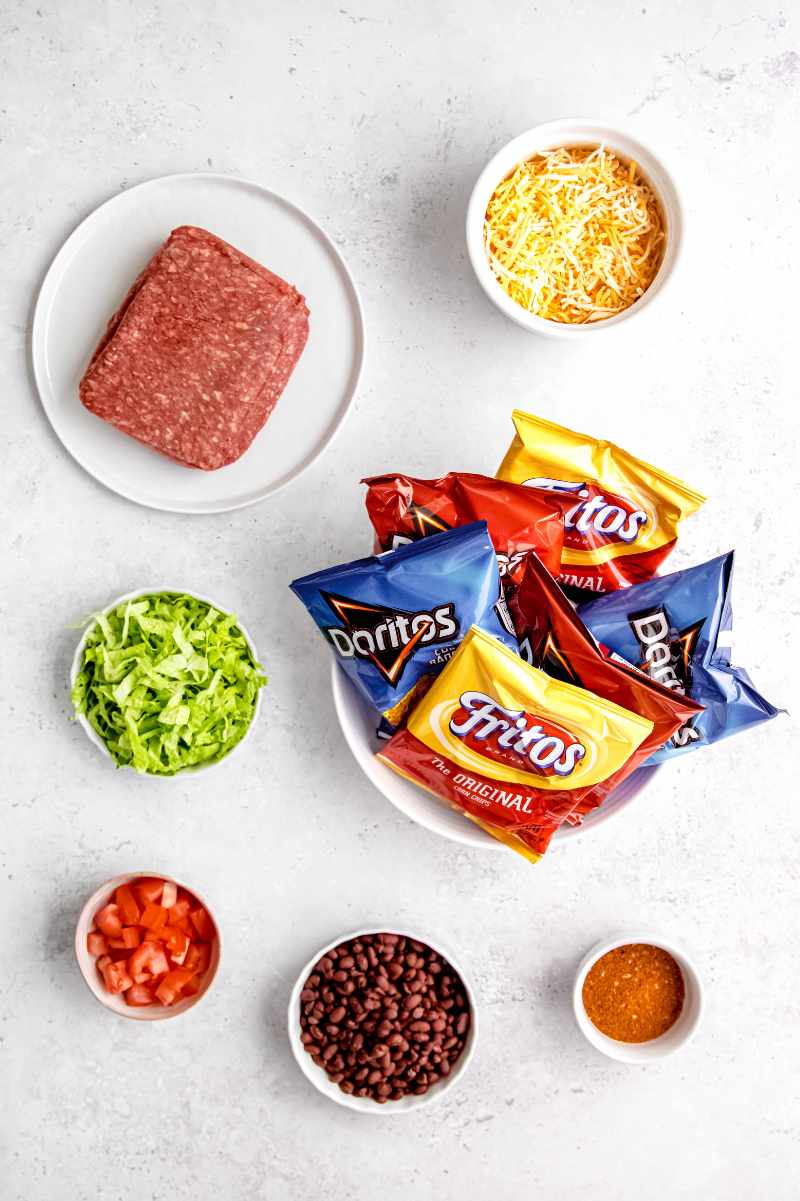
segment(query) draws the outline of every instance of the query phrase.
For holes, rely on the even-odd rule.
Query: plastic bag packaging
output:
[[[732,551],[697,566],[657,578],[624,591],[596,599],[580,606],[577,613],[597,640],[611,652],[623,657],[657,682],[703,705],[703,711],[690,719],[649,759],[655,764],[727,737],[746,727],[769,719],[781,712],[758,693],[745,670],[731,664],[730,635],[733,627],[730,594],[734,555]]]
[[[497,473],[498,478],[546,490],[562,499],[565,509],[565,534],[559,583],[571,589],[596,593],[622,588],[651,578],[674,546],[680,522],[698,510],[705,496],[658,468],[653,467],[611,443],[581,434],[518,410],[513,413],[516,435]]]
[[[393,727],[399,723],[412,702],[445,666],[468,629],[476,623],[517,651],[518,645],[501,590],[495,553],[485,522],[478,522],[401,547],[394,551],[329,568],[293,581],[291,588],[308,609],[346,674],[370,705]]]
[[[652,730],[652,721],[573,685],[554,679],[529,664],[498,640],[476,627],[470,630],[450,662],[412,711],[407,725],[377,752],[380,761],[429,791],[533,862],[545,852],[555,829],[591,791],[621,769]]]
[[[546,493],[477,474],[451,472],[442,478],[429,480],[418,479],[400,474],[387,474],[362,480],[367,486],[366,507],[376,535],[376,549],[384,551],[429,535],[479,520],[485,520],[497,554],[501,580],[506,584],[520,582],[526,554],[533,550],[553,575],[559,575],[564,537],[563,503]]]

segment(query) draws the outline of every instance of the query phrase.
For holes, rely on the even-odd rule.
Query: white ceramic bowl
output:
[[[123,1017],[140,1021],[155,1021],[176,1017],[193,1007],[208,991],[217,973],[221,955],[220,929],[214,913],[203,896],[194,888],[160,871],[137,871],[116,876],[98,888],[86,902],[78,919],[75,935],[75,955],[83,978],[94,997],[108,1009]],[[217,936],[213,942],[209,966],[200,989],[196,994],[168,1007],[160,1006],[134,1007],[127,1005],[123,995],[114,995],[107,992],[97,971],[96,958],[87,950],[87,935],[94,927],[94,915],[110,900],[117,887],[143,877],[153,877],[173,882],[190,893],[206,910],[214,922]]]
[[[516,137],[497,152],[481,173],[472,192],[467,212],[466,235],[468,253],[477,278],[490,300],[508,317],[530,331],[557,338],[588,338],[596,336],[603,330],[623,323],[649,306],[663,290],[675,268],[682,241],[683,219],[681,203],[672,177],[655,153],[628,133],[599,122],[581,119],[564,119],[537,126]],[[484,248],[484,222],[487,205],[496,187],[518,164],[538,152],[564,147],[592,145],[604,143],[624,161],[635,160],[660,202],[666,223],[666,243],[661,264],[653,282],[640,299],[620,313],[603,321],[573,325],[548,320],[529,313],[512,299],[499,284],[491,269]]]
[[[592,1045],[608,1057],[626,1063],[645,1064],[668,1056],[687,1044],[694,1035],[701,1019],[703,1008],[703,988],[700,976],[692,961],[684,950],[660,936],[648,932],[635,931],[600,943],[587,952],[578,969],[573,990],[573,1008],[579,1028]],[[631,944],[647,944],[663,949],[672,956],[679,966],[684,979],[685,995],[682,1012],[673,1026],[657,1039],[642,1043],[625,1043],[610,1038],[599,1031],[586,1014],[582,997],[583,986],[588,972],[596,962],[612,949]]]
[[[344,738],[359,765],[379,792],[409,818],[437,834],[474,848],[515,855],[516,853],[441,800],[394,772],[375,757],[375,751],[383,744],[375,737],[376,717],[334,659],[331,674],[334,705]],[[579,826],[562,825],[553,837],[552,850],[565,845],[573,840],[596,829],[631,803],[648,786],[659,766],[644,766],[631,774],[599,808],[588,814]]]
[[[424,935],[389,926],[378,926],[359,930],[339,936],[314,954],[302,970],[292,991],[288,1008],[288,1036],[295,1058],[303,1074],[326,1097],[349,1109],[378,1116],[408,1113],[440,1099],[464,1074],[472,1057],[477,1038],[478,1022],[475,994],[461,966],[450,952]],[[453,968],[462,982],[470,1007],[470,1027],[464,1049],[448,1076],[435,1084],[425,1094],[407,1096],[399,1100],[379,1104],[369,1098],[348,1095],[329,1079],[326,1072],[315,1064],[301,1041],[300,1010],[300,994],[309,975],[320,958],[342,943],[378,933],[393,933],[422,943],[439,953]]]
[[[258,719],[264,688],[258,690],[252,718],[244,736],[226,756],[214,762],[184,768],[172,775],[160,775],[156,773],[138,773],[132,768],[126,768],[137,776],[164,781],[171,781],[206,772],[227,763],[244,745],[250,737]],[[217,609],[222,613],[231,612],[227,607],[193,590],[168,585],[144,587],[134,590],[115,599],[98,612],[108,613],[127,601],[146,595],[165,592],[190,596]],[[84,647],[95,622],[93,616],[88,621],[73,657],[69,675],[68,687],[71,695],[74,684],[81,667]],[[107,747],[83,714],[75,714],[76,719],[90,740],[110,762],[114,761]],[[238,616],[236,622],[248,645],[255,663],[260,662],[254,642]]]

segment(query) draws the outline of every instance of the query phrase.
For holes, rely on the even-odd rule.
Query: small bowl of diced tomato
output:
[[[76,956],[83,977],[96,999],[119,1015],[140,1020],[157,1020],[175,1016],[192,1007],[208,990],[216,974],[220,957],[219,939],[216,924],[205,902],[194,892],[170,877],[147,873],[127,873],[108,881],[87,900],[78,921],[75,939]]]

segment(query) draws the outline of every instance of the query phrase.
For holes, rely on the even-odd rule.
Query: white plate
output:
[[[235,509],[260,501],[289,483],[321,454],[339,427],[353,399],[362,367],[364,348],[363,317],[357,291],[345,263],[329,238],[305,212],[272,191],[251,182],[212,173],[167,176],[133,187],[101,205],[69,237],[52,264],[39,293],[32,330],[33,367],[45,412],[63,445],[92,476],[120,495],[151,508],[188,513],[210,513]],[[212,473],[185,467],[145,447],[87,411],[79,401],[78,383],[109,318],[117,309],[133,281],[173,228],[187,223],[209,229],[297,287],[306,299],[311,313],[309,341],[268,423],[239,461]]]
[[[375,751],[383,744],[375,737],[376,718],[334,659],[331,678],[335,710],[345,739],[361,768],[381,794],[412,820],[442,836],[478,849],[515,853],[472,822],[429,793],[393,771],[375,757]],[[562,825],[552,839],[554,848],[592,831],[617,814],[643,791],[659,769],[658,765],[641,767],[631,774],[600,807],[587,815],[580,826]]]

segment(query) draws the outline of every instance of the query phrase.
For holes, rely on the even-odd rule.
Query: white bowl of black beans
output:
[[[343,935],[316,953],[302,970],[292,992],[288,1012],[288,1031],[292,1049],[302,1073],[325,1096],[350,1109],[381,1115],[408,1112],[442,1097],[463,1075],[471,1059],[478,1034],[474,994],[463,971],[449,952],[412,932],[375,928]]]

